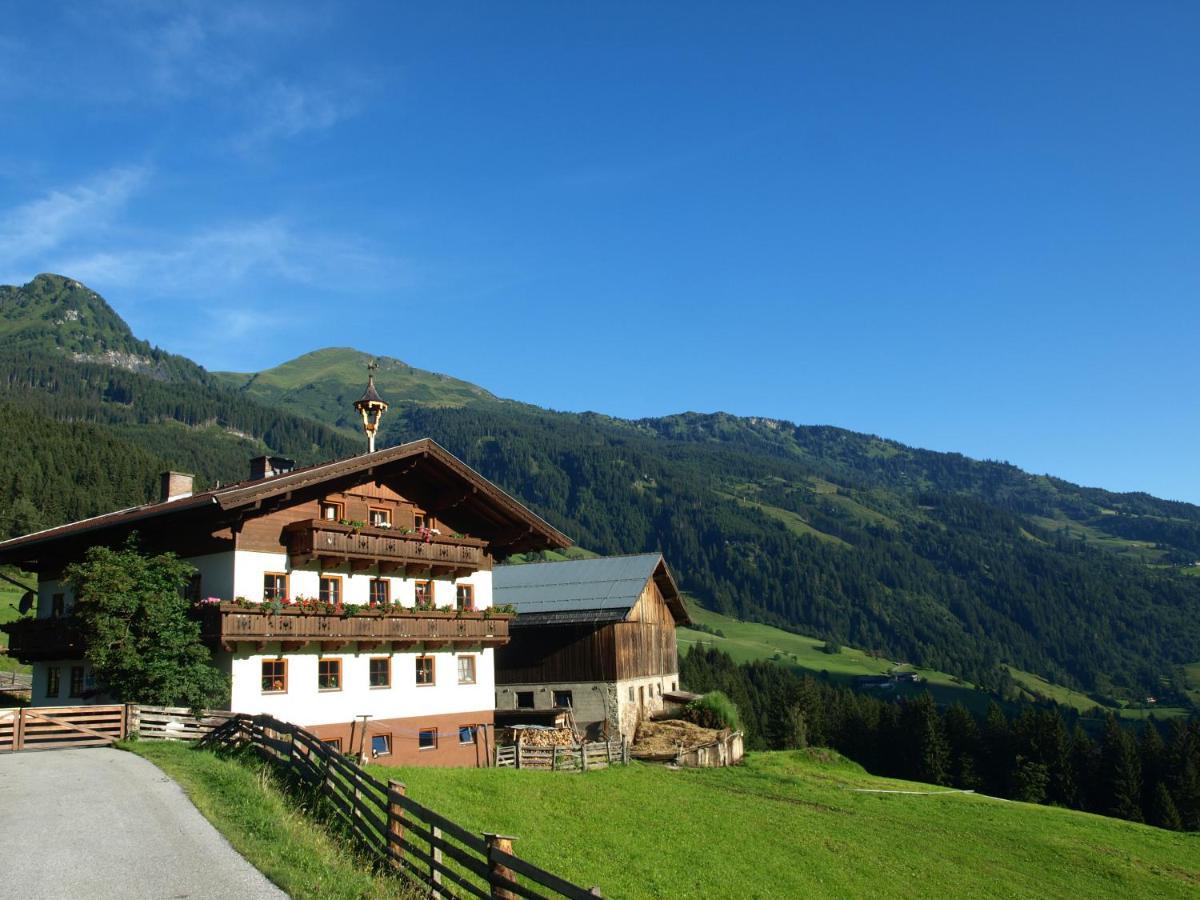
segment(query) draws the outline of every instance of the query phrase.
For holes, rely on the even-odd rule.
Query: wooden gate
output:
[[[128,708],[121,704],[71,707],[32,707],[0,710],[0,751],[9,751],[97,746],[106,746],[128,735]]]

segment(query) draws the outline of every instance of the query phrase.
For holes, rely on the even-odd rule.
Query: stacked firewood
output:
[[[555,747],[572,747],[577,744],[570,728],[546,729],[528,729],[520,729],[518,736],[519,742],[524,747],[546,748]]]

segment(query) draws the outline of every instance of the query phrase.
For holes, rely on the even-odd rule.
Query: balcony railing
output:
[[[84,640],[73,619],[53,618],[22,619],[0,626],[9,636],[8,655],[26,664],[38,661],[83,658]]]
[[[458,538],[434,535],[427,539],[415,534],[402,534],[389,529],[366,527],[357,528],[324,520],[305,520],[289,524],[285,529],[292,568],[301,568],[315,561],[326,567],[348,564],[357,569],[377,568],[380,574],[395,572],[402,574],[427,574],[433,577],[462,577],[482,568],[485,562],[485,542],[471,538]]]
[[[298,650],[310,644],[318,644],[327,651],[355,642],[363,650],[380,647],[396,651],[481,648],[501,646],[509,641],[509,614],[470,612],[363,610],[351,616],[335,613],[314,613],[286,608],[280,611],[261,611],[227,603],[202,610],[202,627],[205,638],[212,644],[233,651],[242,641],[260,645],[278,642],[285,651]]]

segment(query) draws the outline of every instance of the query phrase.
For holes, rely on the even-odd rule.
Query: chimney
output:
[[[291,472],[295,466],[295,460],[278,456],[261,456],[250,459],[250,480],[259,480]]]
[[[194,475],[171,471],[160,474],[160,503],[185,498],[192,495],[194,484]]]

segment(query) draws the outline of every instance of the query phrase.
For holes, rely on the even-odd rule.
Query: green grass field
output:
[[[599,886],[607,898],[737,897],[1187,897],[1200,893],[1200,835],[1175,833],[1077,812],[954,793],[919,795],[861,792],[884,790],[932,790],[926,786],[872,777],[826,750],[751,754],[743,767],[679,771],[639,764],[584,775],[525,771],[371,767],[377,775],[406,781],[410,796],[473,830],[512,834],[518,854],[580,884]]]

